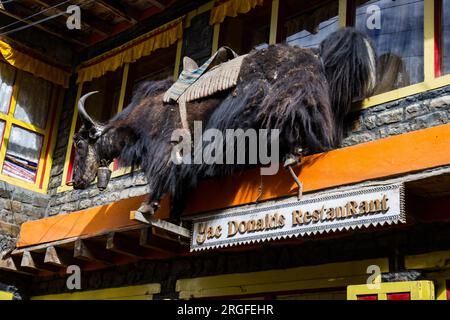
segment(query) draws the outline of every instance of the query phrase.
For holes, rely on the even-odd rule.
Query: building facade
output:
[[[72,37],[77,50],[72,50],[58,37],[38,27],[15,33],[0,43],[1,54],[0,131],[0,249],[4,251],[0,265],[0,297],[22,299],[194,299],[227,298],[302,299],[450,299],[450,59],[450,0],[314,1],[310,3],[290,0],[224,0],[220,1],[160,1],[161,8],[148,5],[122,14],[110,9],[117,16],[109,21],[113,33],[101,36],[104,28],[91,21],[96,8],[89,6],[82,27],[99,32],[78,33]],[[143,81],[179,76],[182,57],[189,56],[201,64],[222,46],[229,46],[240,55],[277,43],[316,48],[327,35],[344,26],[351,26],[370,35],[378,56],[378,84],[372,97],[354,105],[351,128],[341,148],[307,158],[314,160],[295,170],[303,184],[306,199],[318,199],[318,208],[326,206],[336,197],[348,195],[348,202],[368,190],[376,190],[371,196],[380,196],[380,186],[399,186],[398,203],[390,202],[389,209],[401,211],[402,218],[357,222],[347,228],[332,224],[319,232],[294,231],[287,237],[263,232],[257,233],[253,241],[242,240],[192,251],[197,240],[185,231],[199,232],[199,223],[216,223],[215,216],[226,216],[231,209],[237,220],[243,220],[249,208],[272,214],[270,207],[296,197],[296,185],[284,171],[263,180],[255,169],[220,181],[205,181],[194,193],[183,216],[185,228],[168,227],[161,222],[169,218],[166,196],[156,217],[159,221],[148,224],[130,216],[148,192],[147,181],[140,171],[121,167],[117,160],[111,165],[112,177],[106,190],[99,191],[95,183],[84,190],[75,190],[71,185],[74,154],[73,137],[80,125],[76,105],[82,94],[95,90],[101,92],[87,102],[87,109],[98,121],[106,121],[127,106],[137,85]],[[81,290],[68,288],[68,266],[80,266]],[[15,9],[3,16],[4,22],[14,21]],[[379,286],[366,286],[370,276]],[[131,27],[120,29],[129,19]]]

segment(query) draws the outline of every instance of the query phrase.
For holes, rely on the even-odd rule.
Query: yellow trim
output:
[[[450,251],[439,251],[417,255],[411,255],[405,257],[405,265],[406,269],[440,269],[438,270],[446,269],[450,269]]]
[[[434,0],[424,0],[424,78],[425,82],[435,79],[435,63],[434,65],[435,57],[435,48],[434,46],[435,42],[434,37],[435,39],[434,28],[435,28],[434,19],[435,12],[434,5]]]
[[[27,123],[21,120],[17,119],[13,117],[13,113],[12,112],[8,115],[6,115],[2,113],[0,113],[0,120],[8,121],[12,123],[14,125],[19,126],[30,131],[31,131],[44,135],[46,134],[46,130],[29,123]]]
[[[73,187],[66,185],[67,176],[70,162],[70,158],[73,142],[72,138],[75,132],[78,114],[77,104],[81,96],[83,83],[78,85],[78,87],[75,102],[71,125],[67,144],[67,148],[66,153],[62,179],[61,186],[57,188],[57,192],[63,192],[73,190]]]
[[[212,47],[211,54],[214,54],[218,49],[219,42],[220,28],[220,24],[215,24],[214,27],[213,32]]]
[[[450,75],[446,75],[441,77],[430,80],[429,81],[416,84],[395,90],[377,95],[366,99],[355,109],[364,109],[381,104],[400,99],[411,95],[418,94],[423,92],[440,88],[446,86],[450,84]]]
[[[182,51],[183,43],[183,39],[179,39],[177,43],[176,55],[175,62],[173,77],[174,80],[178,79],[178,76],[180,71],[180,67]]]
[[[279,8],[279,0],[272,0],[271,17],[270,27],[269,44],[275,44],[277,39],[277,28],[278,24]]]
[[[434,280],[435,284],[436,300],[447,300],[447,295],[446,280],[448,279],[441,279],[437,280]]]
[[[186,28],[190,27],[191,23],[191,20],[196,16],[211,10],[213,8],[215,1],[216,0],[213,0],[201,6],[196,9],[189,12],[186,16],[185,23],[184,27]]]
[[[434,300],[434,285],[432,281],[424,281],[410,281],[398,282],[380,283],[380,288],[376,289],[370,289],[367,284],[357,285],[351,285],[347,287],[347,300],[357,300],[357,297],[363,295],[371,295],[378,294],[378,300],[387,300],[387,294],[392,293],[404,293],[408,292],[411,296],[411,300]]]
[[[263,6],[265,0],[229,0],[219,4],[213,7],[211,11],[210,20],[210,25],[214,25],[220,23],[224,21],[226,17],[235,17],[239,14],[243,13],[247,13],[253,9],[257,6]]]
[[[4,120],[6,120],[5,123],[3,135],[3,140],[2,147],[0,151],[0,176],[4,176],[1,173],[3,169],[4,158],[5,158],[8,143],[12,125],[12,116],[14,113],[17,100],[17,97],[19,89],[19,84],[20,74],[16,74],[16,79],[13,88],[12,98],[9,113],[5,116]]]
[[[355,284],[365,282],[369,275],[366,272],[368,265],[376,265],[380,266],[381,272],[389,272],[388,258],[382,258],[378,259],[335,263],[313,266],[309,266],[287,269],[256,272],[221,275],[189,279],[179,279],[176,284],[176,289],[181,299],[253,294],[258,294],[275,292],[340,287],[344,287],[350,284]]]
[[[43,192],[47,193],[48,186],[50,178],[50,172],[52,167],[53,161],[53,154],[55,147],[57,139],[55,138],[57,137],[59,120],[61,115],[64,97],[64,89],[58,88],[56,109],[54,112],[56,112],[53,128],[52,133],[51,131],[49,137],[50,141],[50,145],[48,157],[47,162],[45,169],[45,174],[43,182]]]
[[[13,300],[13,293],[8,292],[0,291],[0,300]]]
[[[62,69],[48,64],[16,49],[11,47],[11,45],[5,42],[0,40],[0,53],[7,63],[11,65],[20,70],[28,72],[32,74],[36,77],[40,77],[54,84],[60,85],[67,88],[69,84],[70,73]]]
[[[346,18],[347,16],[347,0],[339,0],[339,7],[338,11],[339,19],[339,27],[345,27],[347,24]]]
[[[116,288],[112,288],[89,291],[81,291],[70,293],[57,294],[38,296],[31,297],[31,300],[152,300],[154,294],[160,293],[161,288],[161,284],[145,284],[147,285],[132,286]]]
[[[125,96],[127,84],[129,69],[129,63],[126,63],[124,66],[122,77],[121,87],[117,109],[117,113],[121,112],[123,109],[123,107]]]
[[[84,62],[79,65],[77,83],[87,82],[104,75],[109,71],[114,71],[121,67],[124,63],[132,63],[143,57],[150,55],[157,49],[169,47],[183,37],[183,21],[186,16],[182,16],[155,29],[124,44],[94,58]]]

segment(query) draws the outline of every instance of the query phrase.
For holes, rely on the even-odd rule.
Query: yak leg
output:
[[[284,163],[284,167],[288,170],[290,174],[296,183],[298,187],[298,199],[299,201],[302,197],[303,193],[303,185],[302,183],[297,176],[292,168],[294,166],[298,165],[301,161],[303,152],[301,148],[294,148],[293,153],[287,154],[285,157]]]
[[[145,199],[137,210],[138,211],[144,214],[151,215],[153,215],[154,214],[156,210],[160,208],[160,204],[158,199],[158,201],[151,201],[152,197],[149,195],[147,195]]]

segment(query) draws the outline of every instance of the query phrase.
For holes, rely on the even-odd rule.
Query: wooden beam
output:
[[[156,218],[151,215],[144,214],[138,211],[130,211],[130,219],[145,223],[150,225],[164,230],[184,238],[190,238],[190,231],[185,228],[171,223],[166,221],[162,220]]]
[[[94,20],[85,11],[82,13],[82,17],[81,21],[82,27],[85,26],[90,29],[92,29],[97,33],[98,33],[103,36],[107,36],[111,34],[112,30],[107,31],[108,28],[104,25]],[[57,8],[53,8],[45,12],[50,15],[55,14],[59,14],[63,12],[65,13],[60,16],[65,18],[66,19],[71,15],[63,11]],[[53,6],[44,1],[40,0],[33,0],[31,1],[41,6],[46,9],[47,9]]]
[[[146,0],[144,1],[152,5],[157,7],[162,10],[166,8],[166,6],[159,1],[155,0]]]
[[[70,265],[79,265],[83,262],[79,260],[74,258],[69,252],[63,249],[55,247],[56,246],[50,246],[48,247],[47,247],[44,259],[44,263],[47,264],[53,265],[59,267],[64,267],[64,268]]]
[[[79,239],[75,241],[74,250],[74,257],[83,260],[101,263],[107,265],[112,265],[115,258],[113,254],[109,251],[104,250],[93,244],[85,240]]]
[[[77,38],[71,37],[70,37],[61,33],[54,31],[46,27],[41,24],[36,24],[32,26],[35,27],[45,32],[53,35],[69,42],[75,43],[84,47],[88,46],[87,45],[86,43],[76,39]],[[7,11],[3,8],[0,7],[0,13],[20,21],[25,24],[30,25],[34,22],[27,20],[26,20],[12,13]],[[18,27],[17,24],[13,29]],[[7,30],[3,32],[6,32],[10,30]]]
[[[96,3],[114,14],[119,16],[131,23],[136,24],[139,19],[135,12],[131,11],[127,12],[125,5],[124,8],[120,8],[119,5],[115,4],[111,1],[105,2],[107,1],[99,0],[101,1],[96,1]]]
[[[3,254],[0,255],[0,270],[8,271],[18,273],[29,275],[35,275],[37,272],[33,270],[29,270],[25,269],[20,266],[21,261],[21,257],[3,253]]]
[[[147,228],[143,228],[140,232],[140,237],[139,242],[140,246],[155,250],[171,253],[179,253],[182,248],[177,242],[154,236],[151,227]]]
[[[109,234],[108,233],[106,249],[125,255],[135,257],[146,257],[152,254],[151,250],[144,248],[139,245],[138,240],[134,241],[128,237],[127,237],[120,233],[113,232]]]
[[[27,251],[25,251],[22,256],[22,260],[21,261],[20,266],[24,268],[27,268],[38,271],[46,271],[55,272],[59,271],[59,268],[54,266],[44,264],[44,255],[39,253]]]

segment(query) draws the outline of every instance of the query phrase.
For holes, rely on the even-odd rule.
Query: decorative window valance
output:
[[[36,76],[44,79],[55,84],[63,86],[65,88],[67,88],[69,84],[70,72],[64,70],[58,67],[50,65],[33,57],[18,50],[14,48],[9,44],[3,41],[0,41],[0,51],[5,61],[20,70],[28,72]]]
[[[134,62],[142,57],[150,55],[154,51],[160,48],[166,48],[173,44],[183,37],[183,16],[175,20],[149,32],[118,47],[106,53],[84,62],[79,66],[77,83],[81,83],[102,76],[107,72],[116,70],[126,63],[130,63]]]
[[[246,13],[248,12],[257,6],[262,6],[265,0],[228,0],[230,1],[223,2],[212,8],[211,12],[210,21],[210,25],[219,24],[217,23],[222,23],[227,16],[232,17],[236,17],[240,13]]]

